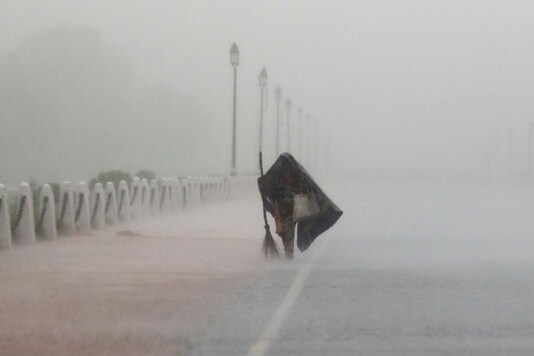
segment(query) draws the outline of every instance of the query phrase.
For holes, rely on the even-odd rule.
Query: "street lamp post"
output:
[[[528,178],[531,179],[532,177],[532,170],[533,172],[532,165],[533,152],[534,136],[534,124],[531,120],[529,123],[528,144]]]
[[[312,122],[311,118],[309,114],[306,115],[306,120],[308,129],[307,132],[308,132],[307,139],[307,161],[309,166],[311,167],[312,165],[312,134],[313,136],[312,127]]]
[[[301,106],[299,106],[298,111],[298,157],[302,162],[302,120],[303,110]]]
[[[230,54],[230,62],[233,67],[234,71],[234,76],[233,99],[233,120],[232,143],[232,155],[231,168],[230,175],[233,176],[237,175],[236,162],[236,95],[237,73],[237,67],[239,63],[239,50],[235,42],[231,45]]]
[[[285,107],[287,116],[287,151],[289,154],[290,150],[290,123],[289,116],[291,108],[291,100],[288,98],[287,98],[285,103]]]
[[[322,147],[322,139],[321,132],[319,127],[319,123],[316,117],[311,121],[313,121],[314,133],[314,166],[318,169],[320,162],[320,155]]]
[[[259,141],[259,149],[260,155],[262,151],[263,131],[263,123],[264,101],[264,92],[266,87],[267,81],[267,72],[265,68],[264,66],[260,73],[259,78],[259,83],[261,90],[261,97],[260,116],[260,120]]]
[[[280,144],[279,140],[280,132],[280,109],[281,95],[281,91],[279,87],[277,86],[275,90],[275,98],[277,106],[276,121],[276,157],[278,158],[279,154],[280,154],[279,150]]]

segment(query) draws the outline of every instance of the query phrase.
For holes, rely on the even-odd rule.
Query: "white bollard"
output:
[[[173,211],[175,209],[174,202],[174,198],[176,194],[174,183],[174,180],[171,178],[170,177],[167,181],[169,182],[169,189],[167,190],[168,196],[169,211]]]
[[[38,220],[36,223],[36,231],[40,233],[42,237],[48,240],[53,240],[57,238],[56,215],[55,210],[55,206],[54,195],[51,186],[48,184],[44,184],[41,188],[39,200],[38,204],[39,210]]]
[[[226,200],[230,198],[230,177],[225,177],[224,180],[224,197]]]
[[[32,191],[30,185],[24,182],[20,186],[16,209],[15,221],[12,227],[12,236],[14,241],[26,244],[35,243],[35,226],[34,219],[33,200]]]
[[[91,196],[91,226],[97,229],[101,229],[105,227],[105,196],[102,183],[96,183],[93,189]]]
[[[206,190],[206,201],[207,203],[211,203],[212,201],[212,189],[211,185],[212,183],[212,179],[210,178],[206,178],[206,184],[205,182]]]
[[[9,210],[7,191],[4,185],[0,183],[0,248],[10,248],[12,244],[11,228]]]
[[[233,187],[234,177],[230,176],[231,177],[227,177],[227,197],[228,199],[232,199],[233,197]]]
[[[181,190],[181,186],[180,181],[176,178],[175,178],[171,180],[172,192],[172,206],[173,210],[180,210],[181,208],[181,203],[180,203],[182,195]]]
[[[202,202],[204,205],[210,202],[209,189],[209,178],[205,177],[203,177],[202,179],[201,177],[202,197]]]
[[[182,201],[182,189],[181,184],[179,179],[175,178],[174,180],[173,178],[174,188],[174,195],[173,193],[174,201],[174,206],[176,210],[181,210],[182,208],[181,199]]]
[[[168,213],[170,209],[169,196],[170,185],[168,179],[166,178],[161,178],[160,183],[160,189],[159,193],[160,201],[160,212],[163,213]]]
[[[211,202],[215,202],[216,200],[216,178],[212,177],[211,179],[210,177],[210,200]]]
[[[218,197],[219,189],[218,190],[219,184],[219,177],[214,177],[212,183],[212,189],[213,201],[217,202],[218,201]]]
[[[71,235],[75,233],[75,217],[74,194],[70,182],[63,182],[60,186],[60,192],[59,201],[57,209],[57,227],[60,232],[67,235]]]
[[[215,200],[215,179],[212,177],[210,177],[209,180],[209,197],[208,199],[210,203],[214,202]]]
[[[174,208],[174,185],[173,180],[172,178],[168,178],[167,181],[167,187],[168,185],[167,194],[167,201],[168,211],[172,211]]]
[[[182,192],[182,202],[184,209],[186,209],[190,207],[190,180],[187,178],[183,178],[181,182],[183,194]]]
[[[189,184],[189,208],[195,208],[197,205],[196,183],[196,179],[194,177],[190,177],[188,178]]]
[[[130,197],[128,187],[126,181],[122,180],[119,184],[118,191],[118,211],[119,221],[124,222],[131,220],[130,201]]]
[[[179,182],[179,188],[180,192],[179,197],[179,206],[181,210],[184,210],[186,207],[187,191],[186,180],[184,179],[180,179]]]
[[[200,177],[199,180],[199,187],[200,201],[201,205],[205,204],[207,199],[206,192],[207,189],[206,188],[205,178]]]
[[[106,199],[104,211],[105,219],[106,223],[110,225],[115,225],[119,223],[117,204],[116,193],[114,185],[112,182],[107,182],[105,186]]]
[[[140,185],[141,189],[141,208],[142,216],[145,217],[149,216],[150,212],[150,196],[148,180],[145,178],[143,178]]]
[[[218,179],[219,178],[215,177],[213,178],[212,179],[211,189],[212,199],[213,201],[217,201],[218,187]]]
[[[149,188],[149,205],[150,215],[153,216],[159,215],[160,211],[160,206],[159,191],[157,182],[154,178],[150,181]]]
[[[134,177],[130,189],[130,194],[131,192],[130,201],[130,208],[132,217],[134,220],[138,220],[142,217],[141,195],[141,191],[140,180],[138,177]]]
[[[224,198],[224,177],[219,177],[218,180],[218,201],[222,201]]]
[[[171,193],[169,196],[170,207],[172,211],[176,211],[178,208],[178,180],[173,178],[172,177],[169,181],[170,189]]]
[[[202,184],[201,178],[195,178],[194,181],[194,189],[193,191],[195,196],[194,198],[195,202],[195,206],[197,206],[198,207],[202,205],[201,194],[201,182]]]
[[[82,181],[78,185],[76,192],[76,197],[75,220],[75,225],[78,232],[89,232],[91,229],[91,220],[89,198],[89,192],[88,187],[86,183]]]
[[[180,210],[180,199],[181,195],[180,188],[180,183],[178,179],[174,177],[171,181],[172,191],[172,206],[174,211],[176,211]]]
[[[208,203],[209,203],[209,178],[203,177],[201,179],[201,184],[202,200],[202,204],[205,205]]]
[[[217,190],[218,182],[218,178],[214,177],[212,178],[211,179],[211,188],[210,192],[212,201],[215,202],[217,201],[217,197],[218,189]]]

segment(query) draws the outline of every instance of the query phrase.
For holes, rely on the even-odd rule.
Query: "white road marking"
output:
[[[273,341],[277,339],[278,335],[298,297],[315,263],[324,250],[327,244],[325,239],[318,247],[310,262],[303,265],[296,276],[291,286],[283,300],[260,337],[251,347],[247,356],[264,356]]]

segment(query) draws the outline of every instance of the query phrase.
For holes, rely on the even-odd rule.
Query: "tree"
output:
[[[156,174],[152,171],[148,170],[139,170],[135,176],[139,177],[141,179],[145,178],[149,181],[156,178]]]
[[[97,177],[91,179],[89,183],[90,189],[93,189],[96,183],[102,183],[104,186],[108,182],[112,182],[117,190],[118,189],[118,185],[121,180],[125,180],[129,186],[132,180],[130,173],[119,170],[111,170],[109,171],[103,171],[98,173]]]

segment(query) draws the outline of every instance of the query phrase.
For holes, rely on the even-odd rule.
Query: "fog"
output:
[[[293,103],[290,118],[293,133],[297,132],[297,109],[300,105],[314,123],[304,123],[301,135],[305,153],[299,154],[297,136],[292,137],[292,151],[306,165],[367,175],[462,177],[523,177],[528,169],[528,129],[532,115],[534,38],[531,16],[534,6],[530,1],[306,1],[87,1],[75,0],[23,1],[3,0],[0,5],[0,121],[0,181],[10,184],[32,178],[41,181],[89,179],[104,169],[122,169],[133,173],[141,169],[154,170],[158,176],[229,174],[231,151],[233,71],[229,61],[229,48],[235,40],[241,52],[237,85],[237,167],[239,173],[256,173],[260,98],[258,75],[264,65],[268,72],[264,137],[264,150],[267,162],[275,160],[275,86],[281,86],[283,99],[290,97]],[[281,143],[285,143],[285,125],[281,126]]]
[[[450,354],[534,354],[534,242],[534,192],[532,188],[534,131],[534,1],[449,0],[241,0],[0,0],[0,182],[11,188],[3,226],[12,248],[0,250],[0,350],[5,354],[125,354],[256,355],[273,354],[429,354],[429,350]],[[268,73],[263,132],[263,150],[266,169],[276,158],[276,86],[282,90],[279,152],[290,150],[345,214],[308,249],[291,260],[262,260],[261,247],[266,231],[254,176],[224,184],[191,179],[190,185],[161,185],[159,190],[143,190],[110,205],[93,194],[90,199],[84,185],[76,186],[76,213],[67,195],[49,210],[42,197],[31,208],[31,192],[11,189],[27,179],[36,183],[89,180],[104,170],[154,171],[157,177],[229,175],[231,164],[234,71],[228,54],[234,41],[241,51],[237,72],[237,174],[257,174],[261,93],[258,76],[263,67]],[[47,242],[42,228],[45,215],[62,230],[68,203],[73,230]],[[149,211],[125,212],[120,224],[112,227],[107,208],[134,207],[150,191]],[[273,217],[268,216],[272,234],[282,250]],[[292,103],[287,128],[285,106],[287,97]]]

